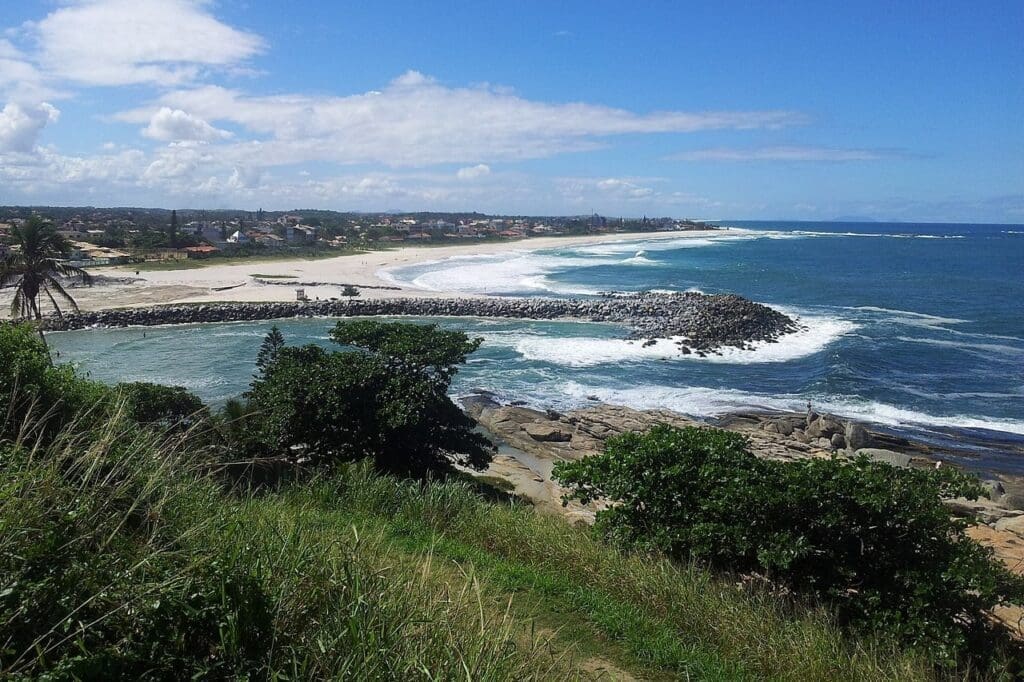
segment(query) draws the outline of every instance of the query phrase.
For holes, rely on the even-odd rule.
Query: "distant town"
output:
[[[424,245],[462,243],[478,240],[516,240],[546,236],[714,229],[714,225],[692,219],[660,218],[611,218],[595,214],[580,216],[493,216],[476,213],[351,213],[319,210],[267,211],[212,210],[69,207],[0,207],[0,258],[16,248],[13,229],[35,214],[53,223],[72,246],[69,260],[78,267],[233,257],[300,256],[327,255],[342,251],[377,249],[412,243]]]

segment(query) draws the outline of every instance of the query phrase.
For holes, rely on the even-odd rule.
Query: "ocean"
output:
[[[964,443],[988,467],[1024,473],[1024,284],[1024,227],[1000,225],[878,223],[726,222],[735,228],[712,238],[646,239],[531,251],[527,242],[520,251],[433,261],[387,272],[388,279],[426,289],[501,295],[560,296],[651,290],[737,293],[800,318],[807,330],[751,351],[732,350],[704,358],[680,355],[668,341],[647,347],[625,339],[621,327],[588,323],[450,319],[437,322],[484,338],[483,346],[461,371],[453,387],[457,394],[486,389],[506,399],[559,410],[596,400],[642,408],[665,408],[704,418],[751,407],[802,411],[810,401],[815,409],[878,423],[939,444]],[[210,402],[218,403],[246,391],[259,343],[272,322],[137,329],[93,330],[52,334],[51,343],[63,359],[102,381],[151,381],[185,386]],[[329,320],[278,320],[288,343],[328,343]]]

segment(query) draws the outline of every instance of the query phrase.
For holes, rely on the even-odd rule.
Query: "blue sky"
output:
[[[600,212],[611,215],[666,215],[710,218],[817,219],[857,216],[888,220],[1024,222],[1024,2],[788,2],[770,3],[600,2],[267,2],[232,0],[22,0],[0,4],[0,204],[24,203],[359,210],[471,210],[523,214]]]

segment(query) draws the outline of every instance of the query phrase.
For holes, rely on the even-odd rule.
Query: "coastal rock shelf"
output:
[[[783,335],[799,329],[793,319],[768,307],[735,295],[709,295],[687,292],[675,294],[651,293],[595,299],[489,298],[461,298],[455,299],[417,298],[334,300],[303,302],[187,304],[128,309],[83,312],[45,320],[50,330],[263,320],[298,317],[335,317],[397,315],[432,317],[472,317],[553,320],[578,320],[621,324],[629,329],[631,338],[650,343],[658,339],[677,339],[682,353],[695,352],[701,354],[726,346],[746,348],[753,342],[775,342]]]

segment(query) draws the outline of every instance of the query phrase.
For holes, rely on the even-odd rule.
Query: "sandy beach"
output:
[[[433,297],[452,296],[447,292],[399,286],[384,275],[386,270],[450,257],[536,250],[620,241],[705,238],[736,234],[738,230],[707,230],[683,232],[626,233],[572,237],[545,237],[505,242],[474,243],[439,246],[413,246],[313,260],[259,260],[219,265],[215,259],[201,267],[176,270],[136,271],[133,266],[96,268],[89,271],[107,278],[132,278],[131,283],[111,283],[85,288],[75,288],[72,293],[83,310],[146,306],[165,303],[232,301],[260,302],[293,301],[300,283],[317,282],[318,286],[302,286],[310,299],[327,299],[340,296],[341,285],[350,284],[360,288],[360,298]],[[5,292],[0,305],[6,315],[10,295]]]

